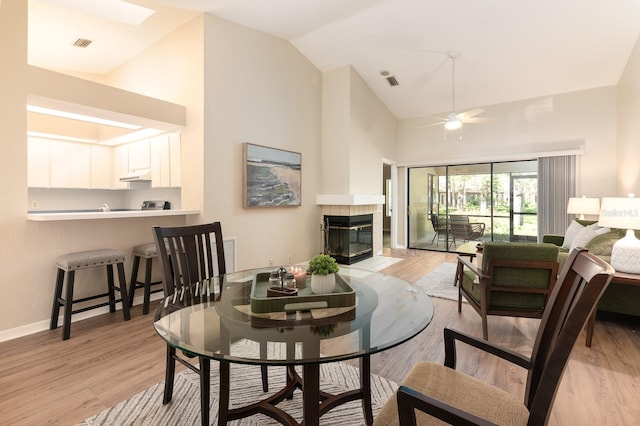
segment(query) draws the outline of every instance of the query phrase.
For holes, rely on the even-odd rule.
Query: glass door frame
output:
[[[482,241],[493,241],[496,235],[504,235],[510,241],[517,240],[535,241],[536,237],[524,234],[519,237],[516,233],[516,220],[518,216],[537,216],[537,195],[530,204],[535,211],[524,211],[524,200],[519,211],[513,211],[516,207],[514,193],[516,182],[522,179],[536,179],[537,187],[537,159],[526,160],[449,165],[410,167],[407,172],[407,248],[412,249],[421,249],[454,252],[456,247],[451,245],[449,222],[452,206],[463,209],[469,205],[467,189],[463,185],[461,199],[452,205],[450,177],[467,175],[464,171],[465,167],[471,171],[468,175],[489,175],[486,183],[476,182],[476,189],[471,191],[472,196],[476,191],[478,212],[469,217],[485,223],[485,233],[478,239]],[[501,174],[508,174],[508,216],[500,216],[509,221],[503,225],[508,225],[508,234],[496,234],[496,207],[498,186],[496,179]],[[419,232],[421,224],[427,221],[431,223],[428,238],[424,238],[425,232]],[[423,179],[423,183],[418,185],[419,191],[426,190],[426,196],[411,191],[415,183],[415,179]],[[436,231],[433,219],[434,214],[445,220],[444,226],[440,224],[440,229]],[[474,173],[473,169],[487,167],[486,172]],[[438,245],[444,236],[444,248]],[[452,173],[457,167],[460,172]],[[441,208],[444,204],[444,217]],[[496,172],[496,165],[501,165]],[[439,188],[443,183],[445,188]],[[508,167],[511,163],[515,167]],[[417,212],[424,209],[424,213]],[[537,219],[534,224],[537,228]],[[488,190],[488,194],[482,194]],[[527,226],[531,226],[530,220]]]

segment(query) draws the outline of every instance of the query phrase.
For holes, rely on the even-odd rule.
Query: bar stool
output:
[[[118,301],[122,302],[124,321],[130,320],[129,299],[127,295],[126,280],[124,268],[125,253],[119,250],[107,249],[99,249],[65,254],[56,258],[57,276],[50,326],[51,330],[57,328],[60,306],[64,304],[63,340],[70,339],[71,315],[108,305],[111,313],[115,312],[115,306]],[[73,299],[75,271],[91,268],[106,266],[108,282],[107,284],[108,292],[78,299]],[[79,309],[73,310],[73,304],[105,297],[109,298],[108,302],[99,303]],[[119,288],[114,285],[113,264],[117,265],[119,284]],[[67,282],[65,298],[62,298],[62,294],[65,272],[67,272]],[[121,298],[116,300],[115,295],[115,290],[119,291]]]
[[[163,290],[162,288],[151,290],[151,285],[161,284],[162,281],[151,282],[153,258],[157,258],[157,251],[155,242],[137,245],[133,249],[133,263],[130,281],[129,294],[129,305],[133,307],[133,302],[135,294],[135,290],[139,288],[144,288],[143,314],[148,314],[150,305],[150,297],[151,293],[155,293]],[[143,257],[145,260],[145,277],[144,282],[138,281],[138,273],[140,262]]]

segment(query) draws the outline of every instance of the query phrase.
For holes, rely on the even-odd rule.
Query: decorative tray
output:
[[[312,293],[310,283],[299,289],[297,296],[267,297],[267,289],[269,285],[269,273],[260,273],[255,276],[251,291],[250,306],[253,313],[262,313],[296,311],[329,308],[354,307],[356,301],[355,292],[342,276],[336,273],[336,287],[332,293],[324,294],[316,294]]]

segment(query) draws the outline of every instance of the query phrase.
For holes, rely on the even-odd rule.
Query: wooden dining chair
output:
[[[219,299],[223,286],[221,282],[219,286],[212,285],[214,277],[223,277],[226,273],[225,255],[220,221],[206,224],[172,227],[153,227],[154,236],[161,265],[165,300],[170,300],[172,305],[177,309],[199,303],[214,302]],[[199,366],[195,366],[187,359],[197,356],[186,351],[179,351],[167,343],[166,368],[163,404],[168,404],[172,400],[176,362],[180,363],[198,374],[200,378],[201,416],[203,425],[209,425],[210,377],[210,358],[199,356]],[[267,369],[264,365],[262,371],[263,390],[268,390]]]
[[[575,249],[566,263],[544,312],[530,358],[478,338],[449,328],[444,329],[445,353],[444,365],[427,362],[418,363],[406,376],[396,394],[385,405],[376,418],[374,424],[383,425],[428,425],[448,423],[458,425],[542,425],[547,423],[555,395],[572,349],[588,318],[613,276],[614,270],[610,265],[583,249]],[[524,400],[473,377],[455,370],[456,362],[456,340],[470,345],[522,367],[528,371]]]

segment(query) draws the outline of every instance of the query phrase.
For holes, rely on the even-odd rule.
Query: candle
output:
[[[304,288],[306,285],[307,272],[305,267],[301,267],[295,266],[291,268],[291,271],[294,275],[296,283],[297,288]]]

